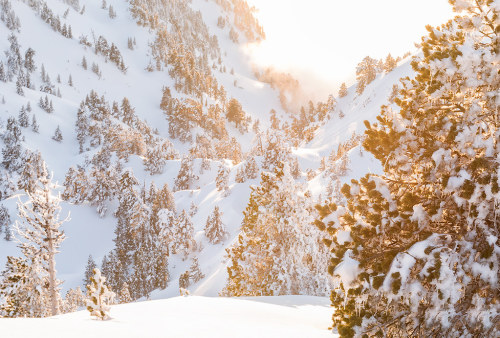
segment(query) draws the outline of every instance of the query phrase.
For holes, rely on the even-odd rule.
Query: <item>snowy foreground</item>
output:
[[[92,319],[87,311],[83,311],[44,319],[0,319],[1,336],[5,338],[38,337],[70,337],[74,338],[85,337],[207,337],[336,337],[328,328],[331,323],[332,310],[329,306],[330,302],[328,298],[305,296],[260,297],[236,298],[218,298],[190,296],[112,306],[110,314],[113,319],[103,322]]]

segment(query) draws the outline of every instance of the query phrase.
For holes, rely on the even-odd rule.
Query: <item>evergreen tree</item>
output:
[[[497,64],[499,40],[493,24],[500,14],[492,1],[449,1],[461,14],[439,28],[428,27],[429,35],[422,39],[422,55],[415,56],[411,64],[416,76],[402,80],[402,88],[395,100],[397,111],[383,106],[377,124],[368,124],[364,147],[384,164],[384,175],[371,174],[342,187],[347,202],[345,206],[328,203],[320,208],[322,219],[317,222],[319,228],[328,230],[330,247],[334,255],[329,269],[339,287],[332,292],[333,320],[341,336],[348,337],[362,333],[369,336],[495,336],[498,329],[498,285],[500,249],[498,244],[499,156],[498,90],[500,83]]]
[[[20,111],[18,118],[19,124],[21,127],[25,128],[29,126],[29,118],[26,110],[23,105]]]
[[[199,265],[198,258],[194,257],[189,271],[189,279],[194,283],[196,283],[205,277],[206,276],[202,273]]]
[[[174,231],[173,239],[172,248],[173,253],[177,254],[181,254],[185,257],[191,252],[195,249],[196,243],[194,239],[194,228],[191,219],[184,209],[176,220]]]
[[[272,173],[266,172],[261,174],[261,186],[253,188],[248,205],[244,213],[241,232],[235,245],[227,250],[230,261],[228,283],[221,294],[235,296],[251,296],[297,294],[323,295],[330,289],[330,282],[326,269],[328,262],[327,250],[320,245],[322,234],[312,225],[313,219],[310,202],[302,187],[293,180],[288,165],[279,164]]]
[[[2,205],[0,207],[0,233],[3,229],[5,236],[4,235],[5,240],[10,241],[11,239],[11,231],[9,227],[11,223],[11,219],[8,211],[6,207]]]
[[[22,152],[20,143],[22,140],[22,132],[20,127],[17,121],[14,117],[9,117],[7,121],[6,131],[2,137],[5,144],[5,146],[2,150],[3,159],[2,164],[4,168],[10,171],[18,171],[22,166]]]
[[[132,302],[132,299],[130,293],[128,284],[125,282],[120,290],[119,295],[118,293],[119,303],[122,304],[128,303]]]
[[[28,261],[32,270],[37,270],[32,272],[37,274],[36,277],[30,276],[33,280],[42,281],[40,285],[46,295],[46,300],[45,305],[52,315],[57,315],[60,311],[61,300],[59,293],[59,285],[62,283],[56,279],[55,258],[58,249],[65,237],[64,233],[60,230],[60,226],[69,219],[59,220],[59,214],[61,209],[59,205],[60,197],[51,195],[54,186],[47,174],[39,178],[38,185],[33,193],[26,192],[29,199],[26,203],[18,202],[19,217],[22,223],[15,225],[19,238],[19,247]]]
[[[125,96],[122,101],[121,106],[122,118],[123,122],[129,125],[132,125],[135,120],[135,110],[131,106],[129,101]]]
[[[25,84],[25,80],[24,73],[21,71],[20,70],[16,83],[16,93],[21,96],[24,96],[24,92],[23,87]]]
[[[46,300],[30,279],[30,270],[26,259],[7,256],[6,269],[2,272],[0,282],[0,297],[4,300],[0,307],[0,316],[5,317],[14,317],[35,316],[42,317],[47,315],[42,303]]]
[[[110,291],[105,283],[105,277],[101,275],[100,269],[94,268],[93,274],[91,278],[91,283],[87,287],[87,309],[90,313],[91,316],[94,316],[101,320],[108,320],[110,307],[109,306],[113,301],[115,294],[111,291]]]
[[[18,188],[30,193],[35,193],[38,184],[38,180],[42,178],[47,176],[45,164],[39,152],[35,152],[27,151],[24,156],[23,161],[24,163],[21,170],[17,184]]]
[[[91,283],[91,277],[93,276],[94,272],[94,270],[97,266],[92,256],[93,255],[89,255],[87,263],[85,270],[83,282],[84,287],[85,287]]]
[[[59,126],[58,125],[53,136],[52,135],[52,139],[58,142],[61,142],[63,138],[62,135],[61,131]]]
[[[4,66],[3,62],[0,61],[0,81],[7,82],[8,80],[7,74]]]
[[[348,92],[347,87],[344,81],[341,85],[340,90],[339,88],[339,92],[338,94],[340,98],[347,96]]]
[[[33,113],[31,125],[32,129],[33,132],[38,133],[39,129],[39,126],[36,120],[36,118],[34,114]]]
[[[383,69],[387,74],[397,67],[397,61],[392,57],[390,53],[389,53],[386,58]]]
[[[377,74],[377,61],[367,56],[357,65],[356,72],[356,79],[358,82],[356,90],[357,95],[361,95],[364,91],[365,87],[375,79]]]
[[[216,179],[216,184],[217,190],[222,192],[223,196],[228,196],[229,194],[229,169],[223,164],[225,163],[221,163],[219,167],[218,172]]]
[[[242,124],[245,117],[245,114],[239,101],[234,98],[233,98],[228,102],[227,112],[226,116],[229,122],[233,122],[235,123],[237,127],[241,124]]]
[[[218,244],[223,242],[227,239],[228,235],[226,228],[222,221],[222,212],[220,212],[219,207],[215,206],[213,213],[208,217],[205,227],[205,234],[211,244]]]
[[[73,289],[69,289],[66,294],[64,301],[63,312],[66,313],[74,312],[81,308],[85,306],[85,297],[80,287],[79,286]]]
[[[190,189],[194,181],[199,178],[193,173],[192,162],[192,158],[188,156],[184,156],[181,161],[181,166],[177,177],[175,181],[174,191],[185,190]]]

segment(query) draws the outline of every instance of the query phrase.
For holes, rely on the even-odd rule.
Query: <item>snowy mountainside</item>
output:
[[[174,81],[166,71],[146,72],[151,52],[149,44],[155,39],[154,31],[138,25],[131,16],[128,3],[124,1],[110,2],[116,14],[115,18],[110,18],[107,10],[102,9],[100,3],[80,1],[79,12],[61,1],[52,1],[48,4],[52,12],[60,17],[65,24],[71,24],[73,39],[69,39],[52,29],[29,4],[21,1],[11,1],[12,9],[21,22],[20,32],[13,31],[23,51],[29,47],[34,50],[37,69],[31,76],[35,89],[24,88],[24,96],[16,94],[16,81],[0,82],[0,97],[6,101],[0,108],[0,126],[4,131],[8,117],[17,117],[20,109],[29,103],[39,125],[38,133],[28,128],[23,129],[23,148],[40,152],[59,185],[65,181],[65,176],[71,166],[81,165],[92,156],[92,151],[80,154],[75,136],[75,127],[79,103],[93,90],[110,102],[128,98],[138,117],[158,130],[159,135],[168,139],[168,123],[160,108],[163,86],[174,87]],[[86,204],[78,205],[63,202],[63,213],[71,212],[71,221],[64,226],[68,238],[62,246],[57,267],[64,289],[80,285],[88,255],[92,254],[96,261],[100,262],[104,254],[113,247],[115,220],[109,211],[104,218],[98,217],[94,208]],[[225,55],[221,56],[226,72],[214,72],[221,85],[231,90],[229,97],[235,97],[240,100],[245,112],[254,119],[259,119],[263,128],[267,123],[266,115],[271,106],[279,111],[279,100],[276,92],[267,85],[252,78],[251,70],[238,46],[229,39],[227,25],[224,30],[216,26],[221,10],[214,2],[194,1],[193,8],[201,10],[211,34],[216,34]],[[221,198],[210,182],[214,182],[219,162],[214,162],[211,169],[199,177],[196,187],[202,186],[205,190],[181,191],[176,193],[177,208],[189,210],[191,202],[197,202],[200,210],[193,219],[197,232],[201,232],[209,213]],[[158,185],[168,184],[172,188],[180,166],[180,160],[169,161],[161,175],[152,176],[145,171],[140,157],[133,155],[125,166],[131,168],[139,181],[147,186],[153,181]],[[127,68],[125,73],[101,55],[94,53],[93,48],[78,43],[78,37],[87,36],[90,41],[93,36],[103,36],[120,50]],[[234,229],[231,235],[235,237],[249,191],[248,184],[220,205],[224,213],[224,221]],[[62,96],[48,95],[55,111],[49,114],[37,105],[47,94],[37,90],[43,80],[40,74],[42,67]],[[227,131],[235,137],[247,152],[253,137],[251,132],[243,134],[228,124]],[[18,254],[14,242],[2,241],[0,259],[0,265],[4,265],[6,256]],[[23,193],[18,192],[1,203],[8,208],[12,223],[16,219],[16,200]],[[8,50],[11,31],[2,28],[0,35],[0,50]],[[171,140],[181,153],[187,153],[189,144]],[[63,138],[62,142],[56,142],[50,138],[59,125]],[[224,251],[219,248],[213,248],[218,254],[205,255],[218,257],[219,263]],[[90,66],[98,64],[100,75],[93,73]],[[133,51],[127,47],[128,37],[134,40]],[[86,70],[82,66],[83,57],[88,65]],[[234,69],[234,75],[230,74],[229,69]],[[71,75],[72,87],[68,83]],[[206,269],[213,266],[213,261]]]
[[[242,163],[231,157],[222,157],[212,154],[202,159],[194,154],[190,162],[195,180],[185,187],[174,192],[176,212],[190,212],[197,249],[187,255],[171,254],[168,260],[168,286],[162,290],[151,291],[148,298],[159,299],[179,295],[179,279],[197,258],[204,278],[190,285],[188,290],[197,295],[217,296],[225,284],[227,277],[226,249],[237,241],[243,216],[253,185],[259,185],[260,175],[237,183],[238,172],[248,164],[247,155],[254,151],[260,135],[253,127],[258,119],[261,132],[269,130],[271,125],[269,110],[274,109],[282,120],[287,116],[281,107],[278,91],[255,78],[252,67],[241,46],[246,42],[245,32],[239,31],[238,45],[230,32],[239,29],[230,26],[234,13],[229,10],[222,11],[219,1],[193,0],[189,8],[199,12],[211,36],[216,35],[220,51],[213,60],[210,55],[203,60],[203,52],[193,46],[194,62],[207,63],[217,83],[225,88],[226,97],[211,90],[199,93],[178,87],[179,77],[172,69],[176,61],[167,48],[155,53],[152,47],[158,39],[162,22],[171,31],[176,24],[159,14],[138,25],[139,18],[132,16],[130,9],[137,1],[109,1],[107,9],[103,9],[100,2],[76,1],[78,10],[68,5],[71,1],[51,1],[46,3],[54,15],[71,28],[73,38],[67,38],[53,28],[31,4],[39,2],[9,1],[21,24],[19,31],[10,31],[1,21],[0,50],[9,50],[11,32],[17,37],[22,53],[29,47],[35,51],[36,70],[29,75],[34,88],[22,87],[23,95],[19,95],[15,76],[8,82],[0,81],[0,99],[5,98],[5,103],[0,103],[0,133],[6,133],[9,116],[18,117],[21,107],[31,106],[30,121],[34,114],[39,127],[36,133],[31,126],[22,128],[22,148],[40,152],[62,193],[69,169],[81,167],[89,174],[93,160],[105,147],[92,145],[88,135],[81,153],[76,127],[81,102],[94,90],[110,106],[127,98],[137,119],[133,127],[114,115],[110,120],[113,127],[133,135],[138,126],[149,131],[139,136],[146,150],[134,151],[123,162],[116,150],[108,160],[109,167],[115,168],[115,162],[120,162],[123,172],[130,170],[137,180],[136,191],[146,190],[152,185],[174,187],[183,161],[195,146],[197,134],[218,142],[199,121],[192,122],[191,141],[183,142],[171,136],[165,110],[161,106],[165,88],[169,88],[176,103],[201,100],[202,117],[209,115],[208,106],[220,104],[231,98],[236,98],[251,121],[245,130],[229,121],[223,121],[227,134],[221,143],[238,144],[241,148]],[[362,95],[356,96],[354,85],[346,97],[339,98],[329,120],[317,130],[312,141],[291,150],[297,158],[301,172],[298,181],[307,182],[307,187],[318,200],[334,193],[335,187],[327,191],[331,175],[344,182],[370,171],[377,172],[381,169],[376,160],[361,150],[358,139],[348,151],[347,169],[340,175],[336,167],[342,165],[342,159],[333,157],[332,162],[322,167],[321,162],[342,144],[348,142],[354,132],[360,136],[364,129],[363,120],[374,120],[399,78],[410,74],[409,62],[403,62],[396,70],[380,76],[368,85]],[[62,216],[71,213],[71,220],[63,226],[67,238],[57,256],[58,278],[64,281],[63,291],[82,285],[87,258],[91,254],[98,265],[113,248],[117,221],[113,214],[119,205],[117,198],[108,198],[103,203],[108,211],[99,216],[93,201],[76,202],[68,200],[62,202]],[[178,153],[167,160],[159,173],[151,174],[144,165],[148,152],[160,143],[169,141]],[[224,242],[215,245],[208,242],[204,230],[207,219],[217,205],[222,212],[222,220],[229,234]],[[16,206],[18,199],[26,200],[22,189],[13,188],[0,204],[6,207],[10,216],[10,230],[17,217]],[[119,50],[125,69],[100,52],[95,52],[99,35]],[[4,267],[7,255],[19,255],[16,242],[0,240],[0,266]],[[228,170],[227,191],[221,191],[216,183],[220,167]],[[46,96],[52,104],[53,112],[49,113],[38,105]],[[177,46],[190,39],[179,40],[171,34],[165,39]],[[37,89],[48,82],[54,87],[52,94]],[[59,142],[52,139],[58,125],[64,138]],[[18,174],[4,171],[2,178],[15,180]],[[174,8],[184,8],[185,1],[169,1]],[[257,154],[256,161],[262,171],[263,156]],[[0,61],[7,65],[7,57],[1,54]],[[110,18],[109,4],[117,16]],[[42,78],[42,67],[51,80]],[[104,130],[110,125],[94,124]],[[226,25],[220,24],[220,17],[225,18]],[[82,65],[84,58],[87,70]]]

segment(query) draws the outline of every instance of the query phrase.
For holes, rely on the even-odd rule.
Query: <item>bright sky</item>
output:
[[[420,37],[426,34],[425,25],[430,24],[434,26],[444,23],[453,16],[451,7],[446,0],[273,0],[246,0],[259,10],[256,14],[266,33],[267,39],[258,46],[250,46],[250,52],[257,63],[263,65],[272,65],[282,71],[290,72],[311,90],[318,91],[324,96],[329,92],[335,92],[342,82],[353,83],[355,76],[355,66],[367,55],[379,59],[390,53],[394,56],[401,56],[408,51],[415,51],[414,42],[421,42]]]

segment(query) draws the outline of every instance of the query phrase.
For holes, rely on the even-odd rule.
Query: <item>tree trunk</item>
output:
[[[50,222],[46,220],[44,226],[46,231],[48,244],[47,248],[48,252],[49,274],[49,294],[51,305],[51,310],[52,316],[58,315],[60,313],[59,309],[56,277],[55,260],[55,251],[54,244],[53,233]],[[49,203],[49,195],[47,192],[46,198]]]

